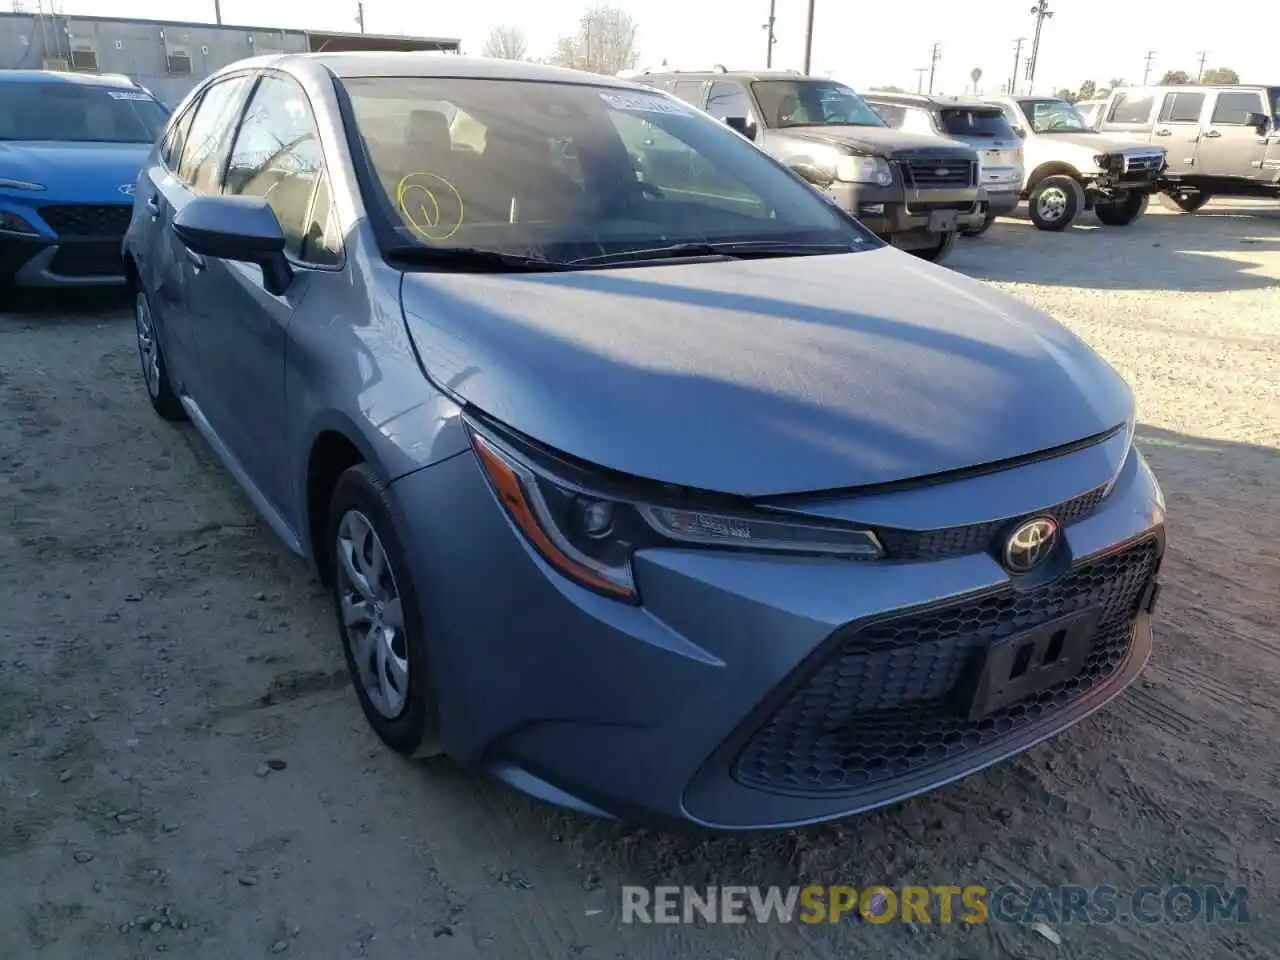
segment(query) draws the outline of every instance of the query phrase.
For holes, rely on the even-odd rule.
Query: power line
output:
[[[931,53],[931,64],[929,70],[929,80],[928,91],[931,96],[934,89],[934,85],[936,66],[941,57],[940,43],[934,42]]]
[[[1053,17],[1054,13],[1049,10],[1048,0],[1040,0],[1030,9],[1030,13],[1036,17],[1036,25],[1028,74],[1028,81],[1034,89],[1035,70],[1038,63],[1038,54],[1043,24],[1045,20]]]
[[[1020,37],[1015,39],[1015,54],[1013,68],[1009,84],[1009,92],[1011,96],[1016,94],[1018,70],[1021,62],[1021,53],[1023,45],[1027,38]]]
[[[1143,79],[1143,86],[1146,86],[1148,82],[1151,70],[1151,65],[1157,51],[1153,50],[1149,50],[1146,54],[1145,59],[1145,65]]]

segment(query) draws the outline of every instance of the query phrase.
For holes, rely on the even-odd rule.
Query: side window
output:
[[[164,165],[172,171],[177,171],[183,150],[194,116],[199,104],[192,104],[170,127],[165,136],[161,151],[161,159]]]
[[[1151,115],[1154,99],[1151,95],[1120,93],[1115,96],[1106,118],[1108,122],[1124,124],[1140,124],[1148,122]]]
[[[701,109],[703,101],[702,94],[704,83],[700,81],[683,80],[685,81],[676,81],[672,84],[670,92],[676,97]]]
[[[871,103],[872,107],[888,126],[898,129],[902,128],[905,120],[906,112],[906,108],[896,105]]]
[[[1216,125],[1245,125],[1249,113],[1266,113],[1263,102],[1259,94],[1252,92],[1219,92],[1213,112],[1211,122]]]
[[[214,84],[203,95],[197,107],[183,146],[178,167],[178,176],[199,193],[217,193],[219,168],[234,131],[234,127],[249,81],[248,76],[238,76]]]
[[[753,118],[753,113],[750,100],[742,87],[735,83],[724,81],[716,81],[711,86],[706,109],[709,114],[720,120],[732,117]]]
[[[322,173],[317,183],[306,233],[303,240],[301,259],[307,262],[322,265],[338,265],[341,261],[341,240],[335,214],[327,173]]]
[[[1001,104],[1000,108],[1015,135],[1021,130],[1025,137],[1026,125],[1026,120],[1015,108],[1007,104]]]
[[[276,214],[286,238],[286,253],[297,259],[303,259],[303,245],[309,229],[308,217],[316,184],[322,173],[323,161],[317,131],[306,97],[294,81],[266,74],[261,80],[251,99],[230,157],[224,187],[226,194],[262,197]]]
[[[1158,119],[1162,123],[1198,123],[1205,98],[1203,93],[1171,93],[1166,95]]]

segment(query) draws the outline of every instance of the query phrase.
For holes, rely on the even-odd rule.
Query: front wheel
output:
[[[387,489],[365,463],[347,469],[338,480],[330,503],[328,544],[334,560],[333,603],[346,662],[365,718],[378,736],[394,751],[422,758],[440,753],[436,701],[417,598],[408,559],[392,518]]]
[[[172,386],[158,331],[146,292],[140,289],[135,294],[135,329],[142,376],[153,409],[165,420],[177,422],[187,419],[186,411]]]
[[[1140,217],[1146,210],[1148,203],[1147,195],[1133,190],[1119,196],[1115,199],[1095,204],[1094,211],[1100,222],[1109,226],[1126,226]]]
[[[944,231],[938,235],[937,243],[927,247],[912,249],[911,253],[920,258],[937,264],[947,257],[953,248],[958,231]]]
[[[1212,198],[1211,194],[1203,192],[1163,192],[1158,195],[1159,202],[1167,209],[1177,213],[1192,214],[1202,208]]]
[[[1029,217],[1038,229],[1054,232],[1065,230],[1074,219],[1081,205],[1081,191],[1078,184],[1071,176],[1055,175],[1040,181],[1031,192],[1028,199]]]

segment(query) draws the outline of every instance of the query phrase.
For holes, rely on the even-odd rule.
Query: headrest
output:
[[[428,145],[438,148],[448,148],[452,142],[448,122],[443,113],[433,110],[414,110],[410,112],[405,142],[420,145]]]

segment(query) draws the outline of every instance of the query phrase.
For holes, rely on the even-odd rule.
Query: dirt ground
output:
[[[381,748],[365,725],[347,681],[326,599],[303,566],[278,545],[193,431],[159,422],[142,394],[129,311],[98,296],[10,302],[0,320],[0,958],[130,958],[165,953],[184,958],[580,958],[586,960],[801,958],[1127,958],[1259,960],[1280,955],[1280,739],[1280,205],[1232,203],[1186,218],[1155,211],[1128,229],[1083,226],[1052,236],[1014,218],[958,248],[951,264],[1053,312],[1098,348],[1137,389],[1140,440],[1167,491],[1170,541],[1154,659],[1144,678],[1104,713],[1027,755],[935,793],[840,825],[748,839],[661,834],[559,812],[443,762],[408,764]],[[620,923],[622,884],[913,884],[1244,885],[1250,889],[1251,924],[1059,925],[1060,945],[1023,925],[638,926]]]

